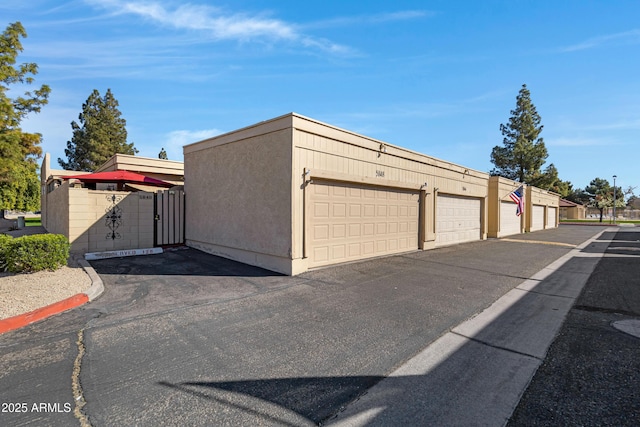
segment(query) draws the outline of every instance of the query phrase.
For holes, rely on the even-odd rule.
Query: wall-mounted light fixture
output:
[[[387,151],[387,147],[383,144],[381,142],[379,149],[381,153],[386,153]]]

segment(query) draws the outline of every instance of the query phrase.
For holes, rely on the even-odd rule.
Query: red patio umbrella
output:
[[[77,179],[83,182],[90,183],[98,183],[111,182],[124,184],[129,183],[143,184],[148,185],[162,187],[172,187],[174,184],[137,173],[123,170],[116,171],[112,171],[92,173],[77,175],[62,176],[61,179]]]

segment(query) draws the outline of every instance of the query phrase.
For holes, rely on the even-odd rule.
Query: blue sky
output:
[[[23,122],[23,130],[43,133],[43,151],[51,153],[54,168],[72,136],[71,125],[94,88],[103,95],[110,87],[127,122],[129,142],[134,142],[141,156],[156,157],[163,146],[172,160],[182,160],[182,145],[292,112],[484,172],[491,170],[490,149],[503,143],[499,125],[507,122],[521,84],[527,84],[544,126],[542,135],[550,155],[546,162],[556,164],[561,179],[571,181],[575,188],[582,188],[597,176],[625,187],[640,186],[640,22],[640,4],[637,0],[441,1],[259,1],[90,0],[32,0],[0,3],[5,28],[10,22],[21,21],[28,33],[19,62],[37,62],[36,85],[48,84],[52,90],[49,104]]]

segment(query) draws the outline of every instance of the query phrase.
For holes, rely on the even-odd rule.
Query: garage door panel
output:
[[[368,242],[364,242],[362,245],[363,251],[363,255],[368,256],[372,255],[375,251],[374,250],[374,242],[370,241]]]
[[[314,259],[318,262],[323,262],[328,260],[329,258],[328,254],[329,248],[328,246],[320,246],[322,247],[317,247],[313,249],[313,255]]]
[[[324,181],[316,181],[308,187],[310,203],[313,207],[309,211],[310,240],[309,245],[310,267],[318,266],[417,249],[418,245],[418,207],[419,193],[415,191],[408,191],[377,187],[366,187],[353,184]]]
[[[353,257],[352,258],[360,256],[362,252],[360,243],[353,243],[349,245],[349,257]]]
[[[437,199],[436,242],[436,246],[441,246],[471,241],[479,240],[481,236],[480,230],[481,224],[481,199],[460,197],[444,195],[439,195]]]
[[[556,219],[557,217],[557,208],[555,207],[548,207],[547,218],[547,228],[553,228],[557,227]]]
[[[364,217],[374,217],[375,215],[375,205],[369,204],[368,205],[364,205]]]
[[[544,206],[534,205],[532,211],[532,220],[531,231],[535,231],[544,229],[544,217],[545,213]]]
[[[313,238],[316,240],[328,240],[329,236],[329,226],[327,225],[317,225],[313,227]]]
[[[336,203],[334,204],[333,205],[333,216],[336,217],[346,217],[346,204],[342,203]]]
[[[338,224],[333,226],[333,229],[332,238],[336,239],[338,238],[342,238],[346,237],[346,224]]]
[[[502,201],[500,207],[500,237],[505,236],[517,234],[521,234],[521,216],[516,215],[517,205],[513,202]]]
[[[363,235],[368,236],[372,236],[374,235],[375,227],[373,223],[369,223],[367,224],[363,224],[362,227],[363,231]]]
[[[315,217],[319,218],[323,217],[327,218],[329,215],[329,204],[327,203],[315,203],[314,206],[314,213]]]

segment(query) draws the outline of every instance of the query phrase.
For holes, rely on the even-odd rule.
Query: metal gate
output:
[[[185,196],[184,191],[178,190],[165,190],[154,193],[154,217],[155,221],[154,234],[154,246],[185,244]]]

